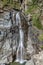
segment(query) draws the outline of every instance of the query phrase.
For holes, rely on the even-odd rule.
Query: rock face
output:
[[[27,48],[27,53],[28,53],[32,55],[33,55],[33,54],[35,51],[32,45],[32,42],[30,37],[28,37]]]
[[[43,51],[39,52],[39,54],[34,55],[33,58],[35,65],[43,65]]]
[[[4,15],[3,18],[0,20],[1,24],[0,26],[1,27],[0,30],[2,30],[7,33],[6,34],[5,33],[3,34],[4,36],[0,36],[4,38],[2,40],[3,40],[2,46],[1,43],[0,44],[1,46],[0,48],[1,48],[1,51],[0,51],[0,58],[2,59],[0,61],[1,63],[7,63],[8,60],[9,62],[11,61],[12,62],[12,56],[16,54],[15,52],[16,51],[17,45],[16,44],[18,44],[18,40],[19,40],[19,32],[18,32],[18,28],[17,27],[19,27],[19,25],[16,25],[16,23],[12,23],[10,24],[10,22],[12,22],[12,21],[15,22],[15,19],[12,19],[15,18],[15,16],[14,13],[9,11],[7,12],[7,11],[4,11]],[[23,31],[24,31],[25,35],[24,35],[26,39],[26,34],[28,29],[28,23],[27,24],[25,18],[23,17],[22,13],[20,12],[21,13],[21,22],[23,23],[21,24],[22,26]],[[4,23],[4,27],[3,27],[3,23]],[[4,19],[4,22],[3,21],[2,19]],[[0,32],[0,35],[1,35],[1,32]],[[13,18],[11,18],[13,16]],[[2,25],[2,27],[1,26]],[[9,57],[11,57],[9,58]],[[13,13],[13,14],[12,13]],[[12,15],[12,16],[11,15]],[[14,16],[13,16],[14,15]],[[11,21],[10,21],[11,20]],[[1,22],[2,21],[2,22]],[[10,22],[9,22],[10,21]],[[11,26],[10,25],[11,25]],[[7,27],[8,26],[8,27]],[[10,27],[9,26],[10,26]],[[5,34],[5,35],[4,34]],[[1,41],[2,42],[2,41]],[[3,59],[4,58],[4,59]],[[10,59],[11,58],[11,59]]]

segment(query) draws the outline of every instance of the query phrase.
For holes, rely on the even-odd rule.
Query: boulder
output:
[[[32,59],[28,61],[27,62],[25,65],[34,65],[34,63]]]
[[[43,51],[40,51],[42,52],[38,52],[40,53],[33,56],[33,60],[35,64],[36,65],[43,65]]]

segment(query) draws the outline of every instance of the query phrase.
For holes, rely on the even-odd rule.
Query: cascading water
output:
[[[21,22],[19,12],[16,14],[16,24],[18,25],[19,23],[19,36],[20,34],[19,44],[17,50],[16,58],[16,62],[23,63],[27,61],[24,59],[25,49],[23,44],[24,42],[24,33],[21,26]]]

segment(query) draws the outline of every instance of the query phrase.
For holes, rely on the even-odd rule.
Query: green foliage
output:
[[[17,2],[12,3],[14,4],[14,8],[20,9],[20,4]]]
[[[28,7],[28,10],[24,12],[27,14],[29,14],[30,12],[30,14],[34,13],[35,10],[39,8],[38,7],[37,5],[30,5],[32,6]]]
[[[33,5],[34,4],[37,4],[38,2],[38,0],[32,0]]]
[[[38,29],[42,29],[42,25],[39,18],[36,16],[35,15],[32,19],[33,23],[33,25],[37,27]]]
[[[39,10],[39,9],[38,5],[31,5],[25,13],[27,14],[31,14],[32,15],[32,19],[33,25],[37,27],[37,28],[42,30],[43,28],[43,27],[39,18],[40,14],[38,11],[38,13],[34,13],[38,10]]]
[[[8,1],[9,0],[3,0],[3,5],[7,5]]]
[[[10,0],[9,3],[13,4],[13,0]]]
[[[2,6],[5,7],[6,5],[10,7],[11,8],[15,8],[20,9],[20,4],[17,2],[13,2],[13,0],[2,0],[4,1],[0,1]]]
[[[42,49],[43,49],[43,46],[39,47]]]

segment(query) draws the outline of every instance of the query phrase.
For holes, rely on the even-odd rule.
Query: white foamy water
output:
[[[19,43],[16,56],[16,62],[23,63],[26,61],[24,58],[25,49],[23,44],[24,42],[24,33],[21,26],[21,22],[19,12],[16,14],[16,24],[18,25],[19,23],[19,34],[20,36]]]

